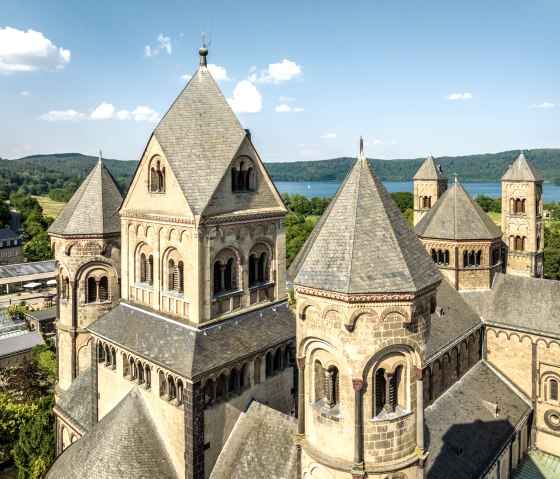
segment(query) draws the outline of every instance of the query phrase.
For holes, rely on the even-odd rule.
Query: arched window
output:
[[[386,390],[385,369],[381,368],[375,372],[374,397],[374,410],[375,416],[379,415],[383,410],[385,406],[386,396]]]
[[[265,366],[266,366],[265,371],[266,378],[272,376],[273,372],[273,355],[270,351],[266,356],[265,361],[266,361]]]
[[[468,267],[477,267],[481,265],[482,257],[482,250],[475,251],[464,251],[463,256],[463,267],[467,268]]]
[[[113,371],[115,368],[116,370],[116,352],[115,348],[111,348],[111,363]]]
[[[139,384],[143,384],[145,381],[144,372],[144,368],[141,362],[138,362],[137,365],[138,382]]]
[[[146,281],[149,285],[153,285],[153,257],[154,256],[150,255],[147,262],[146,267]]]
[[[266,252],[262,252],[259,258],[258,265],[258,281],[261,283],[265,283],[269,281],[269,273],[268,260],[268,256]]]
[[[138,279],[140,282],[145,283],[146,281],[146,269],[147,261],[145,253],[141,253],[140,258],[140,265],[139,263],[140,269],[140,275]]]
[[[233,258],[231,258],[227,261],[224,273],[224,287],[226,291],[231,291],[235,289],[235,279],[234,275],[235,271],[235,263]]]
[[[231,181],[232,187],[231,185],[232,192],[238,191],[237,190],[237,175],[238,173],[236,168],[232,168],[231,175]]]
[[[526,199],[522,199],[521,204],[521,213],[526,213]]]
[[[444,265],[449,265],[449,250],[445,250],[443,254],[443,259]]]
[[[376,417],[383,412],[390,413],[401,411],[406,407],[406,391],[404,373],[404,366],[397,364],[393,371],[388,371],[382,368],[377,369],[374,375],[374,413]]]
[[[548,389],[547,400],[557,402],[559,401],[559,384],[557,379],[552,379],[552,378],[548,380]]]
[[[69,299],[69,290],[70,292],[69,278],[67,277],[65,277],[63,281],[63,298],[65,299]]]
[[[179,405],[184,403],[184,391],[183,384],[181,379],[178,379],[177,382],[177,402]]]
[[[172,376],[169,376],[167,382],[168,380],[168,400],[176,399],[177,395],[177,391],[175,382]]]
[[[170,290],[174,290],[175,276],[176,276],[175,267],[175,263],[173,259],[169,259],[168,264],[168,280],[167,289]]]
[[[273,366],[273,370],[274,372],[278,372],[283,370],[283,353],[281,348],[279,348],[276,352],[274,356]]]
[[[238,174],[237,175],[237,180],[236,191],[244,191],[245,187],[245,180],[246,176],[245,163],[241,161]]]
[[[249,258],[248,270],[249,276],[249,286],[251,287],[256,285],[257,284],[258,274],[258,262],[257,258],[255,254],[251,254]]]
[[[178,292],[183,292],[184,288],[184,266],[182,261],[179,261],[176,270],[176,277],[174,278],[174,282],[175,290]]]
[[[261,361],[260,357],[257,357],[254,362],[254,384],[256,385],[260,384],[261,380]]]
[[[162,193],[165,192],[165,167],[162,167],[159,159],[154,165],[153,163],[150,169],[149,180],[149,191],[152,192]]]
[[[98,343],[98,362],[101,363],[105,362],[106,359],[105,350],[102,344],[100,343]]]
[[[324,369],[319,360],[314,361],[314,381],[315,403],[325,398],[325,376]]]
[[[107,301],[109,298],[109,292],[108,277],[104,276],[100,278],[99,283],[99,301]]]
[[[214,264],[214,289],[213,287],[214,294],[219,294],[222,290],[222,281],[223,277],[222,272],[222,265],[220,261],[216,261]]]
[[[160,397],[164,397],[167,393],[167,381],[163,372],[164,371],[160,371],[159,374],[159,391]]]
[[[237,290],[237,261],[231,256],[224,265],[222,260],[216,260],[214,264],[214,277],[213,286],[214,294],[226,293]]]
[[[245,181],[245,188],[248,192],[254,189],[254,170],[251,166],[247,171]]]
[[[123,355],[123,377],[125,377],[129,375],[130,373],[130,371],[128,359],[126,355]]]
[[[517,251],[523,251],[524,249],[524,240],[522,237],[518,236],[516,236],[514,242],[514,249]]]
[[[97,298],[97,283],[94,277],[89,277],[87,281],[87,302],[90,303],[96,302]]]
[[[104,348],[105,350],[105,365],[107,366],[111,365],[112,358],[108,344],[107,346],[106,344]]]
[[[242,368],[240,376],[239,387],[242,389],[249,386],[249,374],[250,364],[249,362],[245,362]]]
[[[144,372],[145,374],[145,379],[146,389],[149,389],[151,386],[151,369],[149,365],[147,364],[146,363]]]
[[[131,380],[133,380],[137,379],[138,375],[137,367],[135,361],[131,357],[130,362],[130,368]]]

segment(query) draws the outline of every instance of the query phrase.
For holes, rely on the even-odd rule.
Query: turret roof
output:
[[[290,275],[296,285],[349,294],[363,293],[416,292],[441,281],[440,273],[392,199],[380,180],[368,164],[363,154],[351,170],[290,268]]]
[[[522,152],[516,160],[509,168],[502,178],[501,181],[543,181],[543,176],[525,156]]]
[[[430,154],[423,163],[413,178],[415,180],[447,180],[448,178],[446,174],[442,170],[440,165],[436,164],[434,157]]]
[[[100,160],[83,182],[49,228],[48,233],[59,235],[98,235],[120,233],[120,217],[118,212],[122,202],[123,196],[117,183],[100,158]]]
[[[205,65],[206,53],[201,58],[201,65],[155,129],[154,133],[189,205],[194,214],[201,214],[209,202],[246,135],[245,131]]]
[[[490,218],[465,190],[456,179],[453,184],[424,216],[414,228],[415,233],[421,237],[454,240],[488,240],[497,238],[502,236],[502,232]]]

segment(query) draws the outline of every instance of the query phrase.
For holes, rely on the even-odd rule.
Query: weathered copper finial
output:
[[[208,50],[205,44],[205,39],[204,41],[205,33],[203,29],[202,34],[202,46],[199,50],[200,58],[200,66],[202,66],[206,67],[207,65],[206,57],[208,54]]]
[[[102,162],[102,151],[100,148],[99,155],[99,160],[97,161]]]
[[[360,136],[360,159],[364,159],[366,157],[364,157],[363,140],[362,136]]]
[[[458,181],[458,174],[456,173],[454,173],[454,180],[456,184]]]

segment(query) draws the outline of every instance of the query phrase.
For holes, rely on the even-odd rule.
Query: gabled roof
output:
[[[448,178],[446,174],[442,170],[440,165],[436,164],[434,157],[430,154],[423,163],[415,175],[414,174],[413,180],[447,180]]]
[[[530,161],[526,159],[523,153],[521,153],[514,163],[509,168],[501,179],[503,181],[543,181],[544,179],[542,175],[534,166]]]
[[[137,306],[122,302],[88,327],[92,333],[188,378],[192,378],[234,361],[293,338],[295,334],[295,318],[293,310],[285,302],[279,303],[237,316],[213,325],[198,329],[166,318],[150,310],[142,309]],[[155,342],[154,338],[166,338]]]
[[[560,307],[560,281],[545,279],[525,277],[499,273],[494,276],[492,289],[484,292],[467,291],[460,293],[463,297],[480,315],[484,322],[501,325],[504,329],[510,327],[514,329],[560,338],[560,331],[558,317],[558,311]]]
[[[296,462],[297,424],[296,419],[255,401],[251,400],[250,405],[240,415],[210,475],[210,479],[237,479],[262,478],[291,479],[297,476]]]
[[[201,65],[154,131],[156,137],[184,195],[194,215],[201,214],[210,200],[246,135],[245,131],[205,65]]]
[[[138,386],[136,386],[121,401],[116,407],[112,410],[84,436],[63,452],[49,470],[46,477],[50,478],[79,479],[84,478],[115,479],[144,478],[175,479],[179,477],[173,465],[165,445],[149,412]]]
[[[451,186],[417,224],[413,230],[419,237],[454,240],[491,240],[502,236],[502,232],[491,219],[465,190],[457,180]]]
[[[34,347],[45,343],[39,331],[28,331],[24,330],[19,334],[6,335],[5,337],[0,337],[0,358],[1,358],[29,351]]]
[[[440,273],[381,182],[368,164],[363,154],[351,170],[300,252],[290,267],[290,275],[296,285],[349,294],[360,293],[416,292],[441,281]]]
[[[59,410],[63,415],[79,427],[85,431],[89,431],[92,427],[92,392],[93,370],[92,366],[77,376],[69,387],[62,395],[60,400],[56,403],[55,408]]]
[[[100,160],[86,178],[49,228],[47,233],[59,235],[98,235],[120,233],[120,217],[118,211],[122,203],[123,195],[118,185],[100,158]]]

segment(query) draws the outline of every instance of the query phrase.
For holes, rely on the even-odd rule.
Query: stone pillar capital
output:
[[[296,358],[297,368],[302,370],[305,369],[305,362],[306,358],[304,357],[300,358]]]
[[[364,382],[362,378],[353,378],[352,380],[352,384],[355,391],[358,392],[362,390],[364,385]]]
[[[415,376],[418,381],[422,381],[423,377],[423,368],[418,367],[414,367],[414,372]]]

